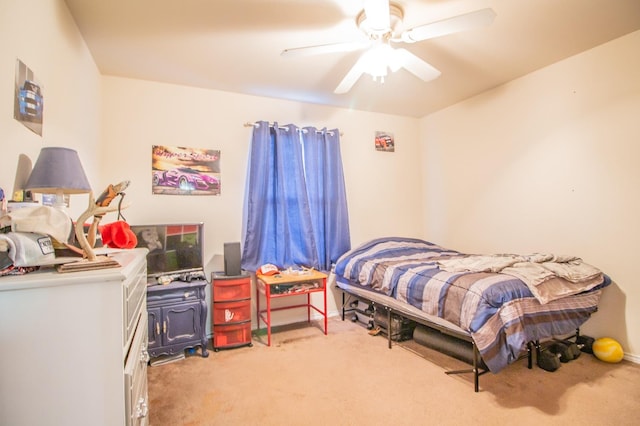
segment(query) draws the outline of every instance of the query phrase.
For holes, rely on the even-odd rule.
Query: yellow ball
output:
[[[604,337],[595,340],[592,347],[593,353],[597,358],[603,361],[611,363],[616,363],[620,362],[623,358],[624,354],[622,347],[617,341],[613,339],[608,337]]]

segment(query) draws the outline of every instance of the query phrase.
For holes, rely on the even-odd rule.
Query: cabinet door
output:
[[[201,325],[201,306],[199,302],[189,302],[185,303],[163,308],[163,321],[166,321],[166,332],[163,337],[164,341],[163,346],[178,344],[184,342],[190,342],[199,340],[202,334]]]
[[[148,348],[151,349],[162,346],[162,319],[161,308],[148,308]]]

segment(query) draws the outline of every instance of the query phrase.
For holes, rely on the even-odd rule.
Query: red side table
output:
[[[324,334],[327,335],[327,306],[326,283],[327,275],[318,271],[313,270],[292,274],[282,273],[270,276],[256,274],[256,295],[257,329],[260,329],[261,319],[267,327],[268,343],[266,345],[271,346],[271,326],[272,320],[271,316],[272,312],[281,310],[307,307],[307,321],[311,322],[311,308],[324,317]],[[272,308],[271,300],[301,295],[306,295],[306,303],[296,304]],[[315,306],[311,303],[311,293],[323,293],[323,309]],[[263,294],[266,300],[266,309],[260,310],[260,302],[261,294]]]

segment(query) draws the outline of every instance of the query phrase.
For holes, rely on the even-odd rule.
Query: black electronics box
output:
[[[233,242],[231,243],[224,243],[224,274],[227,276],[236,276],[241,275],[241,257],[240,242]]]

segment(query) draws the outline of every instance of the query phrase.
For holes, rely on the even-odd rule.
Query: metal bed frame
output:
[[[413,321],[417,323],[437,330],[445,334],[472,344],[472,359],[471,368],[447,371],[444,373],[448,375],[473,373],[474,391],[479,393],[479,377],[490,371],[481,366],[481,357],[473,339],[469,334],[453,330],[424,318],[412,314],[405,311],[401,311],[381,302],[370,300],[360,294],[353,294],[342,288],[337,287],[342,293],[342,319],[344,322],[346,313],[356,311],[356,309],[351,307],[346,307],[352,297],[366,301],[385,310],[387,314],[387,324],[391,325],[391,317],[392,313],[399,316]],[[533,352],[540,352],[540,345],[537,341],[527,343],[527,348],[528,368],[532,370],[533,364]],[[389,349],[392,349],[392,334],[390,330],[387,335]],[[348,295],[348,300],[345,296]]]

